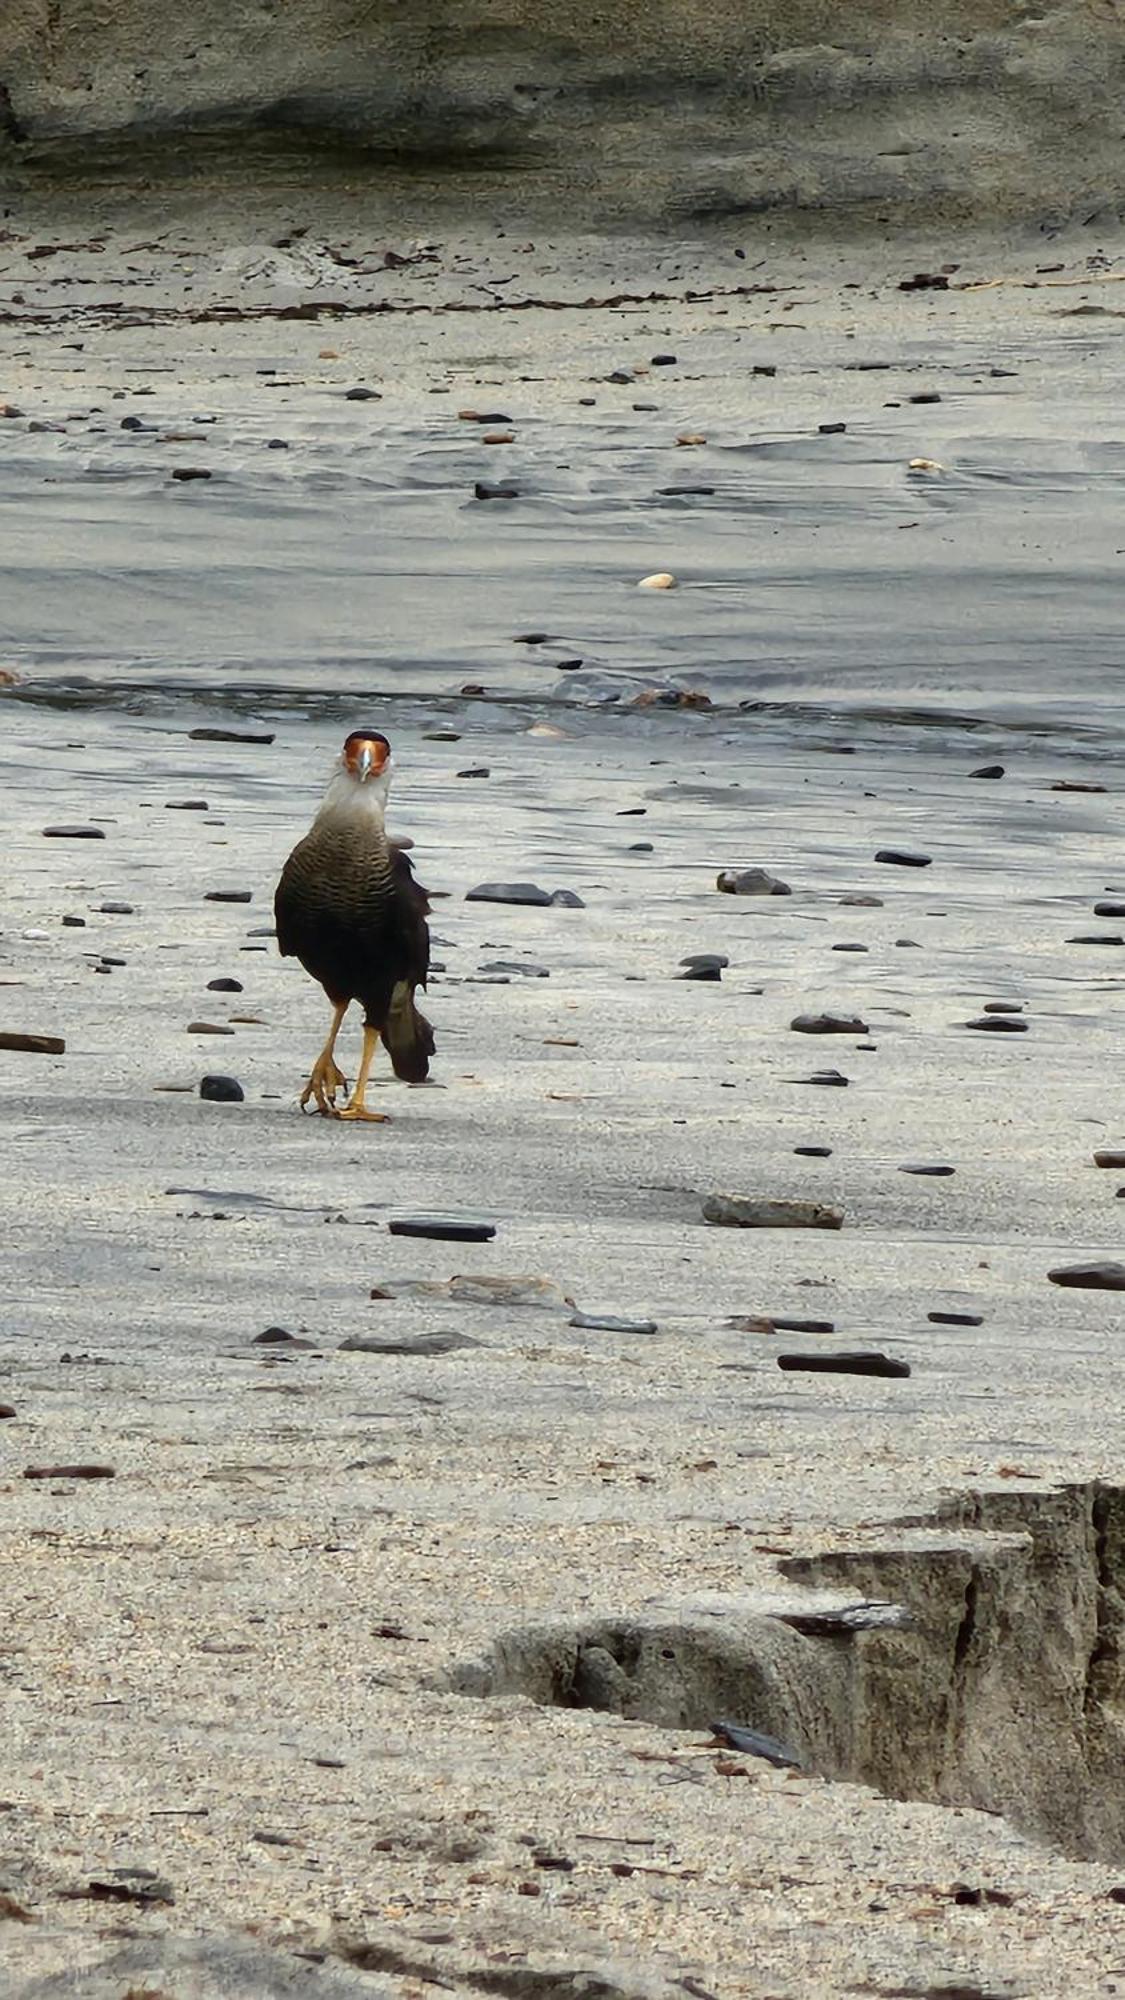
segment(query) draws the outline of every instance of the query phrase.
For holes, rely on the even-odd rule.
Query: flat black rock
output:
[[[200,1080],[199,1093],[201,1099],[216,1102],[243,1102],[245,1094],[242,1086],[235,1078],[220,1074],[207,1074]]]
[[[820,1158],[831,1157],[833,1148],[827,1146],[815,1145],[800,1145],[793,1148],[795,1155],[807,1157]]]
[[[875,863],[920,868],[932,865],[932,857],[916,851],[888,848],[878,850],[874,857]]]
[[[59,825],[43,828],[43,836],[49,838],[101,840],[107,838],[103,828],[79,825]]]
[[[238,743],[260,745],[271,745],[275,740],[275,734],[238,731],[215,727],[196,727],[187,733],[189,740]]]
[[[967,774],[970,779],[999,779],[1005,777],[1005,767],[1001,764],[989,764],[975,768]]]
[[[963,1023],[963,1027],[976,1031],[998,1033],[1027,1033],[1029,1024],[1023,1019],[1007,1015],[988,1015]]]
[[[244,990],[242,983],[236,979],[228,977],[218,977],[208,982],[207,990],[223,992],[240,992]]]
[[[381,399],[380,392],[365,386],[356,386],[344,391],[344,400],[355,402],[362,402]]]
[[[535,884],[522,882],[513,883],[485,882],[468,891],[464,900],[548,907],[553,898],[549,892]]]
[[[910,1365],[875,1351],[858,1351],[832,1354],[781,1354],[776,1357],[778,1367],[784,1371],[840,1373],[893,1378],[905,1378],[911,1375]]]
[[[463,1242],[483,1242],[491,1240],[496,1236],[496,1224],[435,1215],[394,1218],[387,1224],[389,1233],[400,1236],[429,1238]]]
[[[252,901],[252,890],[216,890],[204,893],[204,900],[226,903],[244,904]]]
[[[761,1758],[779,1768],[801,1769],[799,1759],[778,1740],[767,1734],[727,1720],[715,1720],[708,1724],[714,1735],[729,1747],[742,1754]]]
[[[942,1325],[979,1326],[984,1323],[983,1315],[967,1312],[934,1310],[926,1314],[928,1322]]]
[[[1111,1260],[1107,1260],[1054,1268],[1047,1273],[1050,1281],[1058,1286],[1088,1289],[1125,1290],[1125,1265]]]
[[[955,1169],[949,1165],[907,1164],[899,1167],[898,1172],[923,1177],[943,1178],[950,1177],[955,1173]]]
[[[630,1334],[652,1335],[658,1331],[657,1322],[650,1320],[636,1320],[605,1314],[592,1314],[576,1311],[570,1318],[568,1324],[574,1328]]]

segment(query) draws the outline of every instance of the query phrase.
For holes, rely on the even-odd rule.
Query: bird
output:
[[[295,957],[322,986],[334,1010],[330,1030],[300,1098],[302,1111],[312,1101],[319,1114],[349,1121],[387,1122],[387,1114],[367,1107],[365,1094],[380,1038],[400,1079],[415,1083],[425,1081],[434,1049],[433,1027],[415,1005],[415,991],[426,986],[429,968],[428,897],[402,844],[387,839],[385,814],[392,770],[391,744],[380,731],[363,728],[349,733],[310,830],[287,857],[273,901],[280,955]],[[363,1050],[354,1090],[345,1104],[337,1105],[338,1093],[347,1089],[347,1080],[335,1061],[336,1040],[351,1002],[358,1001],[364,1009]]]

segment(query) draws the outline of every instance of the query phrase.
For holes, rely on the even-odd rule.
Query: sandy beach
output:
[[[0,247],[3,893],[0,905],[0,1034],[62,1037],[61,1055],[1,1047],[0,1489],[4,1526],[0,1621],[0,1988],[16,2000],[303,1995],[733,1996],[1110,1994],[1121,1985],[1121,1291],[1051,1283],[1048,1272],[1121,1255],[1124,870],[1119,841],[1122,243],[1086,232],[817,246],[727,234],[667,245],[407,224],[284,204],[227,218],[69,206],[17,204]],[[272,943],[271,891],[350,727],[385,729],[397,759],[390,819],[434,895],[433,1082],[372,1092],[393,1122],[360,1131],[298,1114],[297,1096],[327,1024],[324,996]],[[714,1193],[836,1210],[833,1228],[714,1226],[702,1211]],[[484,1244],[392,1234],[390,1222],[438,1213],[496,1225]],[[571,891],[577,907],[465,900],[495,882]],[[789,1769],[712,1734],[717,1719],[777,1738]],[[718,874],[759,867],[789,894],[721,894]],[[242,1102],[200,1101],[203,1076],[235,1077]],[[718,955],[720,978],[682,978],[692,954]]]

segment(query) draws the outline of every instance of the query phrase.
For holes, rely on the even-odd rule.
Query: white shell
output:
[[[640,589],[657,590],[670,590],[677,587],[677,580],[673,574],[666,572],[657,572],[640,579],[636,587]]]

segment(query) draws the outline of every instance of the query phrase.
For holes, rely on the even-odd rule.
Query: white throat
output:
[[[350,820],[354,823],[383,828],[390,783],[391,772],[389,766],[361,781],[342,768],[333,775],[316,816],[316,824],[328,820]]]

